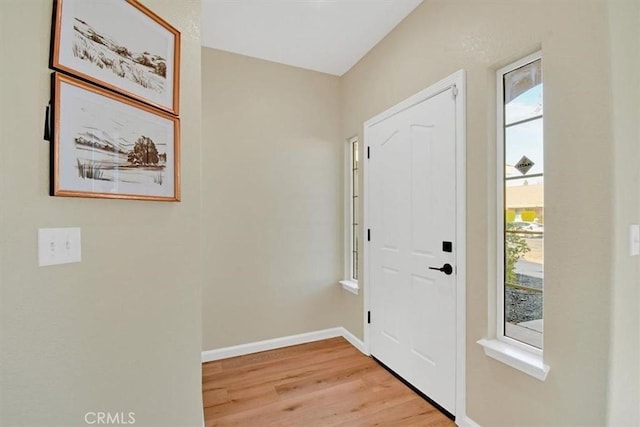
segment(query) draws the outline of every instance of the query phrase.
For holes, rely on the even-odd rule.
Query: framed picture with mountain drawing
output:
[[[52,78],[53,94],[53,132],[51,193],[55,196],[87,197],[171,201],[180,201],[180,139],[179,118],[145,104],[61,73],[54,73]]]
[[[76,76],[178,115],[179,101],[180,32],[136,0],[89,1],[85,0],[55,0],[53,24],[53,40],[51,52],[51,67]]]

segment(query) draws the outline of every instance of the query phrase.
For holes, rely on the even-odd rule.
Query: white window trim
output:
[[[357,136],[353,136],[346,141],[345,148],[345,164],[344,169],[345,173],[344,186],[344,239],[344,264],[343,275],[344,279],[339,282],[345,290],[356,295],[360,294],[358,281],[353,279],[352,274],[352,263],[353,241],[352,235],[353,213],[353,208],[352,187],[353,183],[352,170],[353,165],[352,152],[352,143],[359,141]]]
[[[495,313],[496,317],[495,332],[495,339],[482,339],[477,342],[484,348],[486,355],[536,378],[542,381],[546,380],[550,367],[544,363],[542,350],[527,344],[515,340],[504,335],[504,258],[499,255],[504,253],[504,224],[501,220],[501,216],[504,209],[504,144],[503,119],[504,115],[503,94],[503,75],[515,69],[542,58],[542,52],[538,51],[507,66],[500,69],[496,72],[496,89],[497,93],[496,102],[501,107],[497,109],[497,174],[496,235],[496,281],[497,287]]]
[[[508,365],[544,382],[550,369],[548,365],[544,364],[542,355],[537,355],[533,352],[522,349],[512,343],[511,344],[499,339],[481,339],[478,342],[484,349],[486,355]],[[516,343],[518,343],[514,340],[510,340]]]
[[[338,282],[342,285],[343,289],[356,295],[360,294],[359,293],[359,289],[360,289],[357,281],[350,279],[346,279],[348,280],[342,280]]]

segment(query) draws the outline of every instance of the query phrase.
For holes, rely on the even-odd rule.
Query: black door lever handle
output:
[[[446,263],[441,268],[435,267],[429,267],[429,269],[441,271],[447,275],[451,275],[453,271],[453,267],[450,264]]]

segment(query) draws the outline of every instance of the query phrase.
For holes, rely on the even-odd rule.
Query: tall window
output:
[[[357,137],[353,137],[347,141],[345,153],[345,247],[344,274],[344,280],[340,281],[344,289],[355,294],[359,293],[358,278],[359,252],[358,224],[359,214],[359,180],[358,176],[359,170],[359,145]]]
[[[525,344],[533,351],[542,350],[543,338],[544,246],[544,155],[543,120],[543,74],[541,54],[537,53],[498,71],[498,163],[499,167],[498,200],[499,205],[498,230],[498,338]]]
[[[358,160],[358,141],[357,137],[349,140],[350,148],[350,170],[351,180],[350,209],[351,216],[350,225],[351,258],[350,269],[350,280],[358,281],[359,250],[358,233],[358,211],[359,199]]]

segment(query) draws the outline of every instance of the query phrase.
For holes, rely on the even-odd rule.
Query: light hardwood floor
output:
[[[410,426],[455,426],[454,423],[370,358],[365,356],[341,337],[327,340],[212,362],[203,364],[203,391],[205,426],[294,426],[298,427],[323,426],[387,426],[391,427]]]

